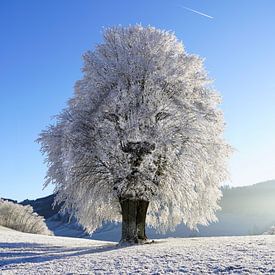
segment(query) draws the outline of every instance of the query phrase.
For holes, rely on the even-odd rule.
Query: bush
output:
[[[0,225],[23,232],[30,233],[48,235],[53,235],[51,231],[47,227],[42,216],[39,216],[37,213],[33,212],[33,208],[29,205],[23,206],[19,204],[13,203],[13,202],[0,199]]]

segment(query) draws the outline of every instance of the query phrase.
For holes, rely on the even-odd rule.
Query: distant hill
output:
[[[154,229],[150,228],[147,229],[148,236],[151,238],[176,237],[195,236],[219,236],[242,235],[248,235],[261,234],[267,231],[271,226],[275,224],[275,180],[272,180],[248,186],[236,187],[229,188],[227,187],[222,188],[223,193],[223,197],[220,203],[222,210],[217,213],[220,222],[210,224],[208,227],[203,226],[199,226],[199,231],[192,231],[188,229],[183,225],[179,225],[174,232],[169,232],[165,234],[157,234]],[[38,214],[44,216],[49,229],[53,231],[56,235],[63,236],[87,237],[88,236],[74,218],[69,222],[69,215],[63,215],[58,213],[60,206],[56,206],[53,210],[51,206],[54,200],[54,195],[46,197],[35,200],[25,200],[21,204],[30,204]],[[120,224],[109,223],[105,223],[103,227],[97,230],[92,236],[93,239],[117,241],[120,237]]]
[[[223,198],[221,202],[222,212],[225,213],[234,213],[252,215],[257,215],[270,216],[274,215],[275,209],[275,180],[259,183],[249,186],[238,187],[232,188],[223,188]]]
[[[210,225],[209,227],[201,228],[200,233],[207,236],[214,235],[236,235],[261,234],[267,230],[271,226],[275,224],[275,180],[258,183],[253,185],[230,188],[223,188],[223,197],[220,204],[222,210],[217,213],[219,220],[219,222]]]
[[[25,205],[31,205],[36,213],[37,213],[47,219],[58,213],[61,207],[61,205],[57,205],[53,208],[54,199],[54,195],[49,195],[49,196],[41,198],[39,198],[35,200],[29,200],[27,199],[21,202],[20,203],[20,204]]]

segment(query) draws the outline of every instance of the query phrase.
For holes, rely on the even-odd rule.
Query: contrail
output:
[[[195,13],[203,16],[211,19],[213,19],[215,18],[211,16],[206,14],[192,9],[184,6],[180,6],[180,7]]]

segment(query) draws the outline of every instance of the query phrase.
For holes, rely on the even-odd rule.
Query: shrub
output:
[[[43,217],[34,212],[32,206],[28,205],[25,206],[1,199],[0,200],[0,225],[23,232],[30,233],[48,235],[53,235],[51,231],[48,229]]]

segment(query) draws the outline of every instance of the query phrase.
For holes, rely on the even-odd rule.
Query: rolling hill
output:
[[[168,232],[165,234],[158,234],[153,228],[147,228],[147,233],[150,238],[180,237],[209,236],[223,236],[252,235],[261,234],[267,231],[271,226],[275,224],[275,180],[272,180],[248,186],[236,187],[231,188],[227,187],[222,188],[223,197],[220,203],[222,210],[217,213],[219,221],[211,224],[207,227],[203,226],[199,226],[199,231],[191,231],[182,224],[178,226],[174,232]],[[85,237],[89,237],[75,219],[69,220],[69,215],[59,214],[60,206],[53,208],[51,206],[54,200],[54,194],[50,196],[33,200],[25,200],[20,204],[30,204],[38,214],[44,216],[49,229],[53,231],[58,236]],[[105,223],[102,228],[99,228],[92,236],[93,239],[101,240],[118,241],[120,237],[120,224],[110,223]]]

